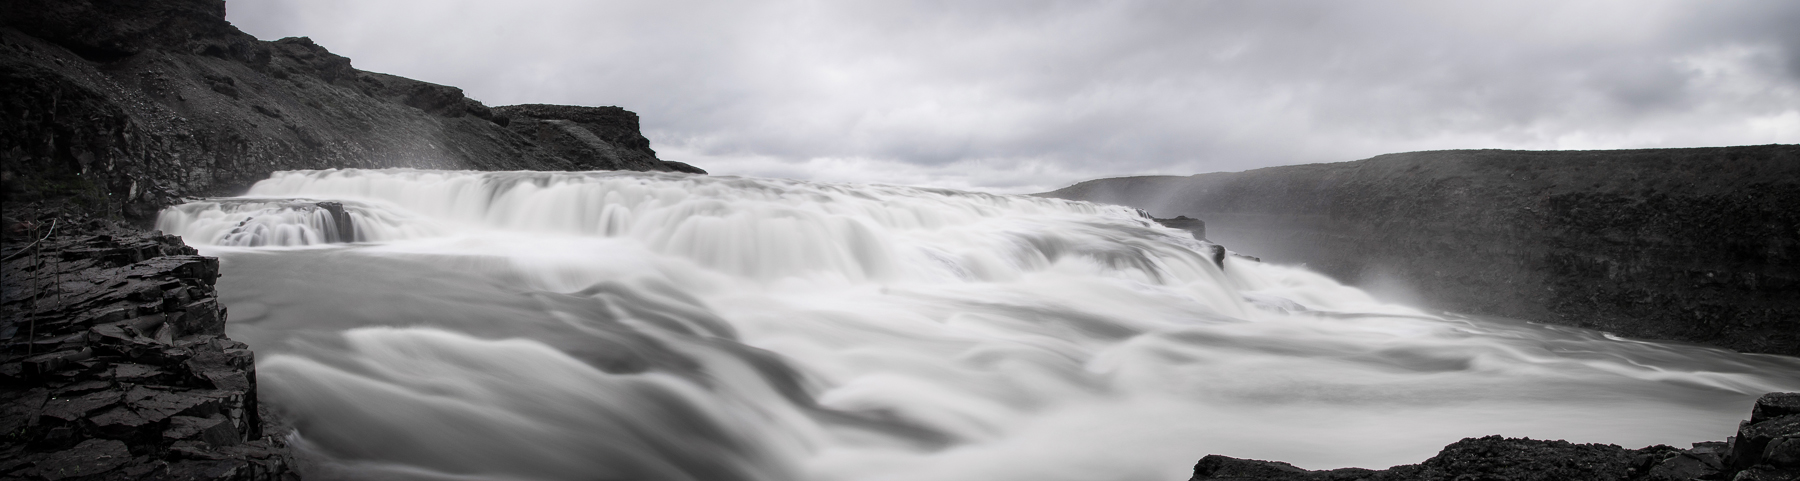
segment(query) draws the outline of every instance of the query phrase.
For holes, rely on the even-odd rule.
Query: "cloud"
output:
[[[695,163],[716,173],[916,184],[1010,192],[1041,191],[1093,177],[1139,174],[1182,174],[1362,158],[1386,152],[1452,148],[1637,148],[1800,142],[1800,28],[1800,3],[1744,1],[1445,2],[1151,1],[821,2],[807,0],[646,2],[418,0],[232,0],[229,19],[261,38],[306,34],[364,68],[462,87],[473,97],[494,105],[531,102],[622,106],[640,113],[647,134],[664,158]]]

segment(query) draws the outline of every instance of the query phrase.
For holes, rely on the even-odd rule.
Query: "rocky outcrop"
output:
[[[1206,240],[1205,223],[1201,220],[1190,218],[1186,216],[1176,216],[1178,217],[1166,219],[1152,218],[1155,222],[1166,227],[1185,230],[1189,232],[1197,239]]]
[[[636,115],[616,107],[521,106],[495,110],[467,97],[457,88],[354,69],[349,61],[302,37],[268,42],[255,39],[227,23],[223,0],[22,0],[0,3],[0,105],[0,178],[8,205],[50,199],[76,199],[69,207],[146,222],[162,207],[188,197],[235,194],[276,170],[399,167],[488,170],[577,170],[614,169],[703,173],[690,165],[658,160],[637,128]]]
[[[1689,450],[1660,445],[1633,450],[1607,444],[1583,444],[1494,436],[1464,439],[1450,445],[1422,464],[1397,466],[1380,471],[1357,468],[1311,471],[1276,461],[1249,460],[1208,454],[1196,464],[1191,481],[1225,480],[1248,481],[1432,481],[1475,480],[1548,481],[1685,481],[1689,480],[1788,481],[1800,479],[1800,393],[1771,393],[1759,399],[1750,420],[1744,422],[1737,435],[1727,442],[1697,442]]]
[[[1205,221],[1208,239],[1272,262],[1298,264],[1383,295],[1466,314],[1495,315],[1602,330],[1630,337],[1706,343],[1747,352],[1800,355],[1800,208],[1800,145],[1771,145],[1717,148],[1547,152],[1480,150],[1391,154],[1353,162],[1291,166],[1186,177],[1134,177],[1089,181],[1043,195],[1133,206],[1161,216],[1186,215]]]
[[[258,480],[293,479],[292,463],[281,437],[285,434],[258,401],[254,356],[247,346],[223,335],[227,314],[214,289],[219,267],[217,258],[199,256],[177,237],[126,229],[107,221],[50,216],[6,221],[9,232],[0,248],[5,283],[0,291],[0,340],[0,411],[0,479],[169,479]]]
[[[703,174],[707,172],[687,164],[657,159],[648,139],[641,134],[637,114],[618,107],[592,107],[528,104],[494,108],[494,113],[506,122],[509,129],[535,142],[547,156],[584,160],[578,167],[583,170],[670,171]]]

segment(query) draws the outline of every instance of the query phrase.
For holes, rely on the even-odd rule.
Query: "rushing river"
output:
[[[463,172],[387,170],[282,172],[238,198],[199,201],[165,210],[158,226],[223,259],[222,298],[229,308],[228,334],[256,348],[262,397],[294,419],[297,443],[317,462],[313,475],[360,479],[919,480],[1181,480],[1204,454],[1285,460],[1310,469],[1418,463],[1459,438],[1492,434],[1641,446],[1724,439],[1762,392],[1800,389],[1800,359],[1622,339],[1590,331],[1425,312],[1387,303],[1308,271],[1228,255],[1216,265],[1207,245],[1125,208],[1060,200],[902,187],[648,173]]]

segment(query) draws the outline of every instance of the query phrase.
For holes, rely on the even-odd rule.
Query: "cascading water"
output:
[[[1128,209],[1060,200],[927,189],[650,173],[493,173],[392,170],[282,172],[256,185],[246,197],[194,202],[164,211],[158,226],[222,258],[229,335],[256,348],[262,394],[295,421],[299,444],[318,461],[315,477],[410,479],[878,480],[1178,480],[1205,453],[1284,460],[1312,468],[1416,463],[1460,437],[1497,434],[1640,446],[1723,439],[1757,394],[1800,389],[1800,359],[1620,339],[1576,329],[1434,314],[1385,303],[1307,271],[1228,257],[1218,266],[1187,233],[1157,226]],[[321,201],[341,202],[353,236],[318,208]]]

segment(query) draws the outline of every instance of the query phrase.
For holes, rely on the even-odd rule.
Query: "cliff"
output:
[[[190,197],[235,194],[277,170],[398,167],[487,170],[629,170],[704,173],[699,168],[659,159],[639,131],[637,114],[616,107],[524,106],[489,108],[452,87],[354,69],[349,61],[302,37],[262,42],[228,24],[222,0],[92,1],[23,0],[0,3],[0,129],[0,176],[7,205],[49,200],[71,201],[69,207],[144,223],[162,207]]]
[[[1209,239],[1271,262],[1299,264],[1380,294],[1454,312],[1501,316],[1602,330],[1629,337],[1706,343],[1747,352],[1800,355],[1800,208],[1800,145],[1738,147],[1600,151],[1542,151],[1463,150],[1390,154],[1353,162],[1291,166],[1180,177],[1134,177],[1094,180],[1040,195],[1134,206],[1160,216],[1186,215],[1204,221]]]

